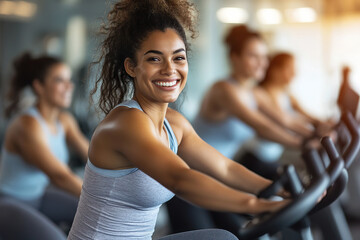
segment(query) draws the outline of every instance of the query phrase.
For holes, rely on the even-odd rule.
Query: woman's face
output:
[[[49,70],[46,76],[45,75],[44,83],[42,83],[41,97],[46,101],[52,105],[63,108],[67,108],[71,105],[72,97],[74,86],[71,80],[71,71],[69,67],[63,63],[59,63],[52,66]]]
[[[261,39],[253,38],[248,40],[243,50],[240,54],[234,54],[232,58],[233,63],[234,71],[245,78],[250,78],[259,81],[263,79],[266,69],[268,65],[268,60],[267,56],[268,52],[265,44]]]
[[[185,86],[188,72],[188,64],[185,45],[183,41],[173,29],[166,29],[165,32],[159,31],[158,30],[151,32],[147,38],[145,39],[136,53],[136,66],[132,66],[127,69],[128,74],[134,78],[135,86],[135,97],[140,98],[145,98],[153,102],[165,103],[174,102],[178,97]]]

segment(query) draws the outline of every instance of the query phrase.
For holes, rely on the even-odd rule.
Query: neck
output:
[[[168,103],[158,103],[152,102],[145,98],[140,96],[134,96],[133,100],[137,101],[143,110],[150,118],[154,124],[154,125],[160,134],[164,126],[164,121],[168,106]]]
[[[35,104],[35,106],[38,110],[42,116],[45,121],[51,124],[56,122],[58,120],[61,109],[49,105],[49,104],[39,101]]]
[[[250,80],[252,79],[241,74],[235,72],[231,74],[232,79],[236,81],[238,85],[245,87],[246,87],[250,88],[254,86],[254,81]]]

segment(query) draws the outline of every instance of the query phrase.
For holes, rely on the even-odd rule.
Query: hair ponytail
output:
[[[44,81],[46,75],[49,68],[56,64],[63,62],[57,58],[46,56],[42,56],[38,58],[32,57],[30,53],[26,52],[16,59],[13,63],[14,74],[10,81],[10,88],[6,96],[8,101],[8,105],[5,109],[5,116],[10,117],[18,108],[20,97],[22,90],[29,86],[31,87],[34,80],[37,79],[42,82]]]

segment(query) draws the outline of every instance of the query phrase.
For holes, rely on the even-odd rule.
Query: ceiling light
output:
[[[18,1],[17,4],[16,8],[14,12],[14,14],[20,17],[23,17],[28,18],[34,16],[35,12],[36,14],[37,5],[33,3],[22,1]]]
[[[262,24],[277,24],[281,23],[282,19],[282,16],[279,10],[272,8],[262,8],[264,9],[260,9],[257,11],[257,15],[258,21]]]
[[[16,2],[10,1],[0,1],[0,14],[5,15],[9,15],[13,14],[14,10],[15,12],[16,6]]]
[[[302,7],[304,8],[288,9],[286,11],[286,16],[289,22],[304,22],[302,23],[309,22],[315,22],[317,18],[317,16],[316,12],[313,8],[307,7]]]
[[[226,7],[218,10],[216,14],[219,21],[223,22],[224,23],[245,23],[248,19],[248,14],[245,9],[239,8],[234,8]]]

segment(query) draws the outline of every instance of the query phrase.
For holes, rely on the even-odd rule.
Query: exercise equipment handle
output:
[[[349,131],[351,135],[352,139],[349,145],[345,151],[343,155],[343,158],[345,162],[345,166],[348,170],[349,167],[355,159],[360,149],[360,140],[359,127],[356,121],[351,113],[347,111],[347,112],[343,113],[341,118],[342,120],[345,124]]]

